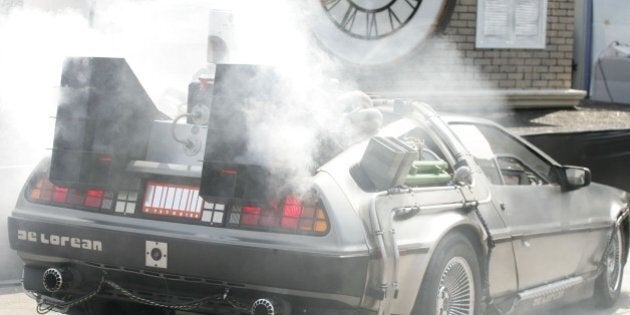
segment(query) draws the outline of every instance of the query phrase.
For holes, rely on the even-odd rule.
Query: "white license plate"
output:
[[[200,218],[203,204],[203,200],[199,195],[199,189],[197,186],[179,185],[152,181],[148,181],[146,186],[144,202],[142,212],[148,214],[198,219]]]

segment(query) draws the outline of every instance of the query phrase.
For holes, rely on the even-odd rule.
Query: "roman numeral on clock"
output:
[[[322,4],[326,10],[327,12],[333,9],[343,0],[322,0]]]
[[[374,0],[366,5],[356,0],[320,0],[323,8],[330,19],[340,30],[353,37],[368,40],[375,40],[389,35],[404,27],[413,17],[421,5],[422,0]]]
[[[346,12],[341,22],[341,25],[343,29],[347,30],[351,30],[355,20],[358,10],[355,6],[350,6]]]

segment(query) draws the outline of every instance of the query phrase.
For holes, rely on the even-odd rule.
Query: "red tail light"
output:
[[[111,209],[112,205],[112,194],[103,190],[93,189],[84,190],[60,186],[54,184],[47,180],[48,173],[42,173],[39,177],[34,179],[27,189],[27,199],[33,202],[45,204],[59,205],[63,205],[75,208],[106,209]]]
[[[90,207],[100,207],[102,203],[105,192],[103,190],[99,190],[89,189],[91,190],[87,190],[84,205]]]
[[[112,161],[112,157],[110,156],[102,155],[104,156],[100,156],[96,159],[100,162],[103,163],[111,163]]]
[[[314,234],[326,234],[329,229],[328,219],[325,211],[320,201],[316,200],[312,195],[304,199],[293,196],[289,196],[280,202],[269,202],[270,206],[262,207],[248,205],[242,206],[234,206],[231,208],[228,225],[235,227],[241,227],[283,232]]]
[[[243,206],[242,209],[241,224],[252,226],[255,226],[259,224],[260,218],[261,209],[260,207],[250,206]]]
[[[237,175],[237,171],[236,170],[228,169],[223,169],[221,172],[221,176],[232,176]]]
[[[298,220],[302,213],[302,202],[300,199],[293,197],[287,197],[284,204],[283,211],[283,216],[281,220],[281,227],[287,229],[293,230],[297,229],[298,225]]]
[[[68,190],[68,188],[61,187],[57,186],[53,186],[54,193],[53,194],[53,201],[59,203],[65,203],[67,198]]]
[[[203,200],[199,194],[199,186],[192,184],[175,184],[161,181],[149,180],[144,183],[143,191],[129,190],[115,192],[98,189],[80,189],[55,185],[48,180],[48,173],[41,173],[34,176],[29,183],[26,190],[26,197],[30,202],[88,210],[108,210],[113,214],[136,215],[143,218],[151,217],[208,226],[297,234],[324,235],[329,232],[330,226],[326,211],[321,202],[314,193],[299,196],[273,197],[264,204],[248,203],[220,198],[216,200]],[[136,213],[135,208],[141,209],[141,213]]]

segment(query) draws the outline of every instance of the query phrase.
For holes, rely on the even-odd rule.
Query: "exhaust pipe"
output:
[[[280,304],[273,300],[269,299],[263,299],[259,299],[255,301],[252,305],[251,310],[251,315],[276,315],[283,314],[282,309]]]
[[[73,275],[69,270],[56,268],[50,268],[45,270],[43,274],[43,285],[46,290],[53,293],[58,291],[63,288],[67,288],[73,279]]]

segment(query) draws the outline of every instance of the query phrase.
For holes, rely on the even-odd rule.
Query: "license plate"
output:
[[[148,181],[146,186],[144,202],[142,211],[144,213],[156,215],[198,219],[200,218],[203,204],[203,200],[199,195],[199,187],[195,186],[181,185],[152,181]]]

